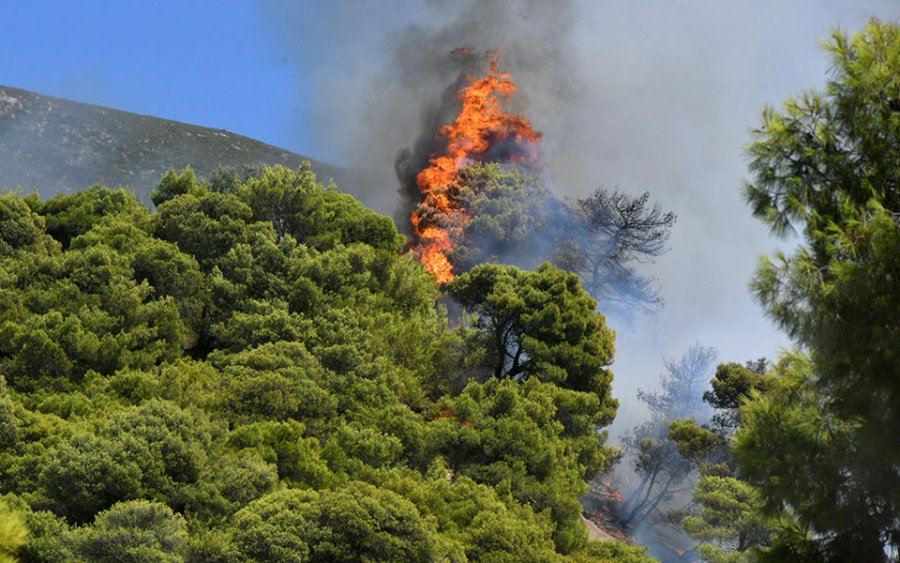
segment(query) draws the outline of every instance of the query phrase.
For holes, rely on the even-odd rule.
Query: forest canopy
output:
[[[613,334],[576,277],[548,264],[531,273],[503,266],[508,285],[484,288],[484,271],[476,269],[457,280],[472,321],[450,329],[437,285],[414,258],[403,252],[404,238],[392,223],[331,186],[321,186],[307,165],[297,170],[266,168],[246,177],[224,174],[205,181],[189,170],[166,173],[153,195],[155,212],[141,205],[129,191],[98,186],[46,200],[10,193],[0,196],[0,479],[7,532],[0,548],[27,561],[605,561],[608,552],[643,560],[642,548],[589,542],[577,497],[587,491],[586,480],[609,466],[615,456],[598,429],[612,420],[616,406],[610,395]],[[493,364],[468,361],[503,354],[479,336],[488,317],[484,303],[516,309],[517,340],[526,350],[513,372],[494,373]],[[569,335],[564,347],[557,340],[560,329]]]

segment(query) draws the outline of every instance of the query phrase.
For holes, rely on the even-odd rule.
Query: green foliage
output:
[[[331,479],[331,471],[323,460],[318,440],[314,437],[304,438],[305,430],[303,425],[295,421],[278,422],[273,420],[240,426],[234,430],[229,438],[229,442],[236,447],[256,453],[260,458],[277,467],[280,478],[294,485],[317,488],[321,488],[328,484]]]
[[[196,518],[213,522],[223,514],[233,513],[255,499],[274,489],[279,479],[279,472],[275,465],[267,462],[257,455],[243,452],[239,454],[225,454],[207,465],[194,488],[187,493],[186,512]]]
[[[689,423],[685,434],[691,443],[690,435],[700,430],[710,441],[701,440],[696,443],[708,445],[704,460],[699,464],[700,475],[692,494],[692,508],[681,514],[683,527],[698,543],[695,548],[707,561],[727,563],[756,560],[783,528],[796,525],[796,520],[789,515],[776,519],[767,514],[758,488],[746,481],[738,478],[737,465],[731,450],[731,442],[742,421],[740,408],[759,392],[766,389],[772,377],[764,372],[768,361],[760,359],[743,365],[733,362],[718,365],[711,384],[712,389],[704,392],[703,400],[715,408],[713,432]],[[675,427],[670,428],[670,437]]]
[[[151,463],[155,460],[140,460],[131,458],[120,444],[98,438],[88,434],[80,434],[62,444],[55,449],[41,475],[41,481],[47,495],[59,504],[57,511],[77,521],[86,521],[99,511],[108,507],[122,499],[135,498],[141,495],[140,461]]]
[[[574,443],[564,437],[567,428],[556,418],[555,386],[531,380],[522,385],[509,380],[492,380],[484,384],[470,384],[459,397],[444,400],[435,405],[426,440],[430,458],[440,455],[454,472],[508,491],[521,502],[528,502],[539,511],[547,510],[557,528],[554,535],[558,548],[567,553],[583,545],[586,538],[584,526],[580,523],[581,508],[575,497],[587,491],[584,480],[606,468],[613,453],[602,447],[602,436],[598,436],[594,427],[578,435]],[[585,407],[584,415],[594,415],[598,406],[596,402]]]
[[[733,362],[721,364],[717,367],[714,377],[710,382],[711,390],[704,392],[703,399],[717,411],[713,418],[722,435],[731,435],[740,424],[740,408],[745,400],[749,398],[753,392],[764,392],[768,380],[765,376],[765,360],[760,360],[755,370],[752,362],[748,365],[743,365]]]
[[[27,543],[29,532],[25,519],[21,513],[12,510],[4,504],[0,504],[0,562],[6,563],[16,561],[16,554],[19,549]]]
[[[753,182],[746,184],[745,193],[754,213],[779,233],[800,226],[805,235],[812,237],[833,221],[840,223],[844,220],[844,197],[854,209],[863,207],[872,199],[891,209],[897,208],[898,196],[892,188],[898,174],[895,164],[897,147],[895,141],[898,130],[896,93],[898,86],[897,67],[900,32],[895,24],[873,20],[860,32],[850,37],[838,29],[824,46],[831,58],[833,75],[823,93],[812,93],[787,100],[782,112],[770,107],[763,112],[762,126],[755,131],[756,141],[749,149]]]
[[[39,255],[13,262],[7,270],[7,277],[0,281],[0,292],[8,298],[0,301],[0,364],[8,381],[15,389],[30,390],[47,385],[58,386],[64,381],[79,381],[90,369],[107,375],[123,367],[147,367],[177,357],[191,337],[172,296],[153,294],[149,284],[136,280],[131,258],[110,245],[102,237],[92,234],[72,240],[72,249],[63,254]]]
[[[227,390],[223,397],[224,405],[237,419],[258,420],[301,420],[314,424],[319,420],[334,416],[336,407],[335,399],[327,389],[324,370],[300,342],[269,343],[231,355],[217,355],[211,359],[223,372],[225,377],[223,384]]]
[[[448,287],[450,294],[475,316],[473,340],[485,348],[485,367],[489,367],[496,378],[506,377],[519,380],[533,377],[575,390],[596,393],[610,421],[617,403],[608,395],[612,375],[606,367],[612,362],[614,333],[606,326],[602,314],[594,312],[597,304],[581,287],[579,278],[545,263],[535,272],[526,272],[510,266],[483,264],[453,281]]]
[[[0,376],[0,451],[8,450],[15,446],[18,440],[20,432],[19,427],[21,423],[15,413],[16,407],[15,403],[9,395],[6,385],[4,380]]]
[[[540,537],[536,537],[531,530],[520,526],[513,520],[494,517],[481,512],[472,522],[467,538],[471,546],[466,556],[476,561],[497,561],[501,562],[528,561],[542,562],[556,559],[555,554],[549,548],[535,550],[535,546],[541,546]]]
[[[767,109],[750,150],[752,179],[744,191],[754,213],[777,232],[802,232],[803,244],[793,255],[761,260],[753,288],[768,314],[805,348],[811,357],[788,356],[778,370],[779,379],[741,411],[742,428],[737,435],[737,449],[741,470],[762,490],[768,508],[795,513],[810,532],[783,536],[771,552],[818,553],[829,560],[881,560],[886,545],[895,550],[900,543],[900,476],[896,471],[900,456],[891,439],[900,431],[900,384],[896,348],[900,303],[894,282],[900,267],[900,233],[895,214],[900,205],[897,193],[900,123],[897,89],[900,72],[900,26],[873,20],[852,38],[837,30],[826,45],[834,72],[824,92],[789,100],[782,111]],[[762,464],[762,457],[773,461],[769,467]]]
[[[582,551],[571,556],[571,560],[576,563],[654,563],[658,560],[646,554],[647,548],[617,541],[590,541]]]
[[[557,561],[588,546],[578,496],[586,490],[585,480],[607,466],[614,454],[599,429],[613,420],[616,404],[610,395],[613,334],[575,277],[546,265],[534,273],[507,268],[493,298],[511,308],[522,352],[519,370],[483,384],[474,381],[476,360],[494,352],[475,328],[449,328],[438,287],[414,257],[401,253],[404,242],[390,218],[380,217],[330,186],[322,187],[306,165],[297,170],[274,168],[201,180],[190,170],[166,172],[154,194],[155,212],[142,207],[129,192],[98,187],[42,202],[36,197],[0,196],[0,374],[10,386],[0,385],[0,483],[13,513],[21,514],[31,534],[17,553],[26,561],[182,561],[310,560]],[[515,222],[513,210],[496,216]]]
[[[203,267],[209,268],[215,260],[227,253],[234,245],[247,242],[249,231],[247,224],[252,216],[252,209],[240,201],[237,197],[206,191],[201,186],[196,192],[192,192],[172,198],[161,205],[155,218],[156,234],[161,239],[177,244],[180,250],[195,257]]]
[[[75,551],[87,561],[102,563],[124,563],[174,562],[184,561],[181,552],[187,539],[187,530],[185,520],[162,503],[138,500],[119,503],[98,515],[90,527],[78,530],[74,537]]]
[[[682,457],[694,461],[702,459],[708,455],[719,442],[719,438],[713,431],[698,425],[693,419],[677,419],[669,422],[668,438],[673,441]]]
[[[535,514],[532,508],[515,502],[506,495],[501,495],[495,488],[480,484],[468,477],[455,475],[442,458],[438,457],[429,467],[425,478],[414,472],[393,473],[381,486],[402,494],[413,502],[422,515],[435,519],[439,533],[456,545],[461,546],[469,560],[505,561],[528,560],[554,560],[553,525],[545,515]]]
[[[253,503],[235,516],[235,542],[242,559],[248,561],[292,561],[301,562],[310,560],[310,551],[308,542],[304,539],[314,524],[308,521],[307,514],[313,501],[318,499],[318,493],[311,491],[285,490],[267,496]]]
[[[98,435],[80,434],[61,444],[50,455],[41,477],[47,495],[58,503],[60,512],[77,521],[86,521],[99,511],[121,500],[147,497],[166,501],[179,508],[184,501],[184,487],[196,482],[205,463],[213,436],[218,430],[201,415],[183,410],[169,403],[153,400],[141,406],[124,410],[110,417]]]
[[[771,534],[772,522],[764,516],[758,492],[752,485],[732,477],[703,476],[698,481],[693,494],[693,501],[703,506],[698,515],[686,517],[683,523],[685,529],[692,537],[706,543],[701,544],[699,550],[705,559],[712,561],[746,561],[749,548],[767,544]]]
[[[739,466],[749,480],[758,484],[768,512],[778,514],[787,504],[801,521],[818,529],[838,529],[846,527],[842,535],[832,538],[832,548],[848,556],[859,557],[866,553],[867,546],[880,545],[879,535],[873,535],[870,526],[879,520],[873,515],[865,522],[846,523],[847,514],[867,513],[871,484],[868,480],[848,481],[844,475],[884,475],[877,465],[859,451],[862,445],[854,441],[859,423],[844,421],[822,406],[820,394],[811,382],[812,365],[807,358],[800,356],[785,357],[777,367],[778,377],[766,394],[747,404],[742,410],[743,424],[736,436],[735,453]],[[791,479],[780,478],[781,475],[793,475]]]
[[[395,493],[379,489],[363,483],[356,483],[344,489],[323,492],[287,490],[271,494],[256,501],[236,514],[234,537],[240,559],[246,561],[406,561],[415,562],[440,558],[433,537],[433,530],[410,502]]]
[[[112,190],[98,184],[70,195],[64,194],[57,195],[40,206],[39,211],[46,221],[46,232],[66,248],[75,237],[87,232],[104,218],[114,216],[127,217],[135,224],[146,224],[149,218],[147,211],[136,199],[134,194],[121,188]]]
[[[322,251],[338,244],[349,245],[356,243],[363,243],[375,249],[394,253],[399,252],[405,241],[390,218],[381,216],[366,208],[351,196],[339,192],[331,187],[323,190],[316,182],[315,175],[308,164],[304,164],[299,170],[295,171],[279,166],[263,169],[259,175],[249,177],[238,190],[239,197],[252,208],[254,220],[271,223],[279,237],[290,236]]]
[[[202,191],[195,173],[192,168],[186,167],[181,174],[176,174],[173,168],[169,168],[162,177],[157,187],[151,193],[151,200],[155,206],[159,206],[171,199],[177,196]]]
[[[50,237],[46,235],[46,218],[33,211],[25,201],[11,193],[0,195],[0,260],[17,252],[32,252],[40,254],[45,254],[55,250]]]
[[[21,561],[73,561],[77,559],[73,551],[72,532],[69,526],[63,519],[48,511],[37,511],[33,512],[22,502],[26,510],[26,521],[29,531],[28,543],[19,550],[18,554]]]

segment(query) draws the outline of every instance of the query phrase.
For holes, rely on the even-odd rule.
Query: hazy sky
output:
[[[545,135],[545,180],[561,193],[576,196],[603,185],[636,194],[647,190],[666,209],[678,214],[668,253],[649,270],[660,279],[666,309],[628,324],[611,319],[618,332],[615,393],[622,399],[621,419],[632,422],[635,387],[651,384],[662,367],[661,356],[676,356],[695,341],[718,348],[723,361],[775,355],[784,342],[752,301],[746,288],[758,256],[786,243],[771,239],[741,201],[740,188],[746,165],[742,152],[763,105],[824,84],[829,63],[817,44],[835,25],[857,30],[871,17],[900,20],[899,0],[696,0],[564,1],[512,0],[503,2],[382,0],[260,1],[0,1],[0,84],[236,132],[313,157],[367,170],[371,174],[364,200],[388,214],[396,204],[392,160],[397,151],[414,143],[422,110],[456,75],[444,76],[440,65],[430,63],[458,39],[478,49],[498,48],[521,87],[524,112]]]

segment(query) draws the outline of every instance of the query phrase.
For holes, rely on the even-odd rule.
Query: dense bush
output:
[[[471,360],[502,352],[484,347],[483,322],[449,329],[439,290],[422,266],[401,251],[405,242],[393,223],[331,187],[322,187],[307,167],[263,169],[250,178],[207,184],[189,171],[167,173],[154,195],[155,213],[139,205],[131,193],[99,187],[45,201],[8,194],[0,197],[0,374],[7,380],[0,399],[0,479],[14,523],[2,548],[27,560],[152,561],[378,561],[556,561],[571,553],[584,562],[605,551],[587,542],[577,497],[609,458],[599,427],[609,423],[616,408],[609,389],[613,336],[576,278],[547,265],[533,273],[504,269],[511,282],[493,293],[525,303],[516,321],[530,358],[512,378],[495,378],[492,369]],[[477,315],[478,278],[464,278],[467,303]],[[564,324],[564,340],[528,306]],[[481,299],[496,299],[489,287]]]

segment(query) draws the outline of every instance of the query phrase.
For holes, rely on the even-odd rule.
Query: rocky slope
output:
[[[37,188],[42,197],[80,189],[97,182],[113,187],[131,186],[143,202],[148,202],[150,191],[169,167],[179,170],[189,164],[202,177],[221,167],[241,167],[268,164],[281,164],[294,168],[309,158],[224,130],[206,128],[47,96],[15,88],[0,86],[0,188],[19,188],[25,191]],[[313,167],[323,182],[332,178],[340,184],[346,184],[350,174],[340,168],[313,161]]]

